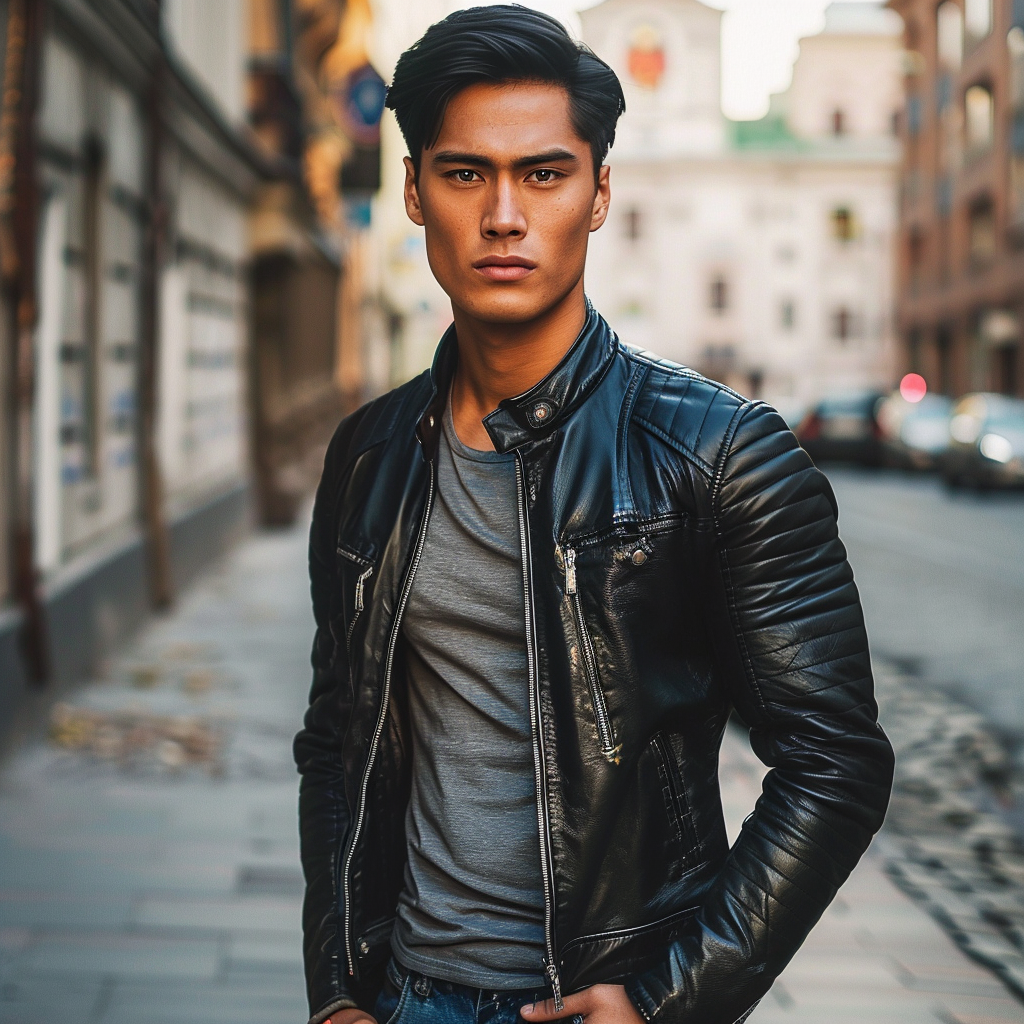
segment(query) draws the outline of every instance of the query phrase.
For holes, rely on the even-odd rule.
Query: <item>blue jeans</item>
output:
[[[526,1024],[519,1011],[525,1004],[541,1001],[548,997],[548,989],[504,991],[483,990],[430,978],[416,972],[407,971],[392,959],[387,968],[385,983],[374,1009],[374,1016],[378,1024]]]

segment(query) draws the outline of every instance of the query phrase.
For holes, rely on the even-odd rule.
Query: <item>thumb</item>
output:
[[[562,1011],[555,1011],[554,999],[547,999],[536,1003],[528,1004],[522,1007],[520,1013],[525,1020],[533,1022],[555,1021],[585,1014],[588,1004],[586,991],[566,997],[563,1001],[563,1007]]]

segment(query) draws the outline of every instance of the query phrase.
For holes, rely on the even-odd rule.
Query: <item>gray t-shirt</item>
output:
[[[525,638],[525,615],[514,456],[468,449],[458,438],[447,412],[437,455],[437,490],[421,558],[401,627],[407,644],[413,751],[412,788],[406,823],[409,858],[391,947],[404,967],[444,980],[495,990],[543,986],[544,919]]]

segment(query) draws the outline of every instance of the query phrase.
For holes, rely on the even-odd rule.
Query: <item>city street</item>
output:
[[[257,534],[211,570],[171,614],[155,621],[93,681],[56,709],[49,733],[25,744],[0,772],[0,1020],[5,1024],[38,1024],[56,1013],[92,1024],[295,1024],[305,1019],[299,923],[302,886],[297,847],[295,774],[289,746],[306,701],[311,624],[305,571],[304,524],[289,531]],[[821,1019],[877,1024],[1007,1024],[1024,1021],[1024,1008],[992,974],[968,959],[923,908],[894,886],[886,867],[897,846],[882,836],[752,1019],[767,1024],[820,1024]],[[730,834],[735,835],[758,795],[763,770],[739,732],[729,732],[722,754],[722,788]],[[899,486],[843,476],[838,486],[870,504],[869,489],[901,493]],[[890,689],[900,682],[884,669],[879,675]]]
[[[864,604],[873,654],[897,663],[907,672],[948,690],[983,714],[995,729],[1014,738],[1024,738],[1024,702],[1021,698],[1024,657],[1024,494],[947,492],[936,478],[828,468],[840,507],[840,532],[846,544]]]

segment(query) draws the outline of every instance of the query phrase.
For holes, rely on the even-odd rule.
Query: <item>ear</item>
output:
[[[413,162],[409,157],[405,157],[404,161],[406,172],[404,187],[404,198],[407,215],[417,226],[424,226],[424,221]]]
[[[594,199],[590,232],[596,231],[604,224],[607,218],[610,204],[610,169],[609,165],[604,165],[599,169],[597,187]]]

